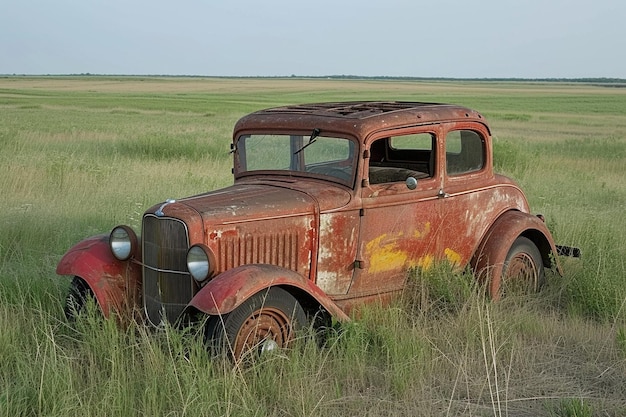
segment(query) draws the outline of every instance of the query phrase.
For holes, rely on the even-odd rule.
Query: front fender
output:
[[[335,318],[342,321],[349,321],[349,317],[317,286],[294,271],[272,265],[260,264],[253,264],[233,268],[217,276],[204,286],[194,297],[188,305],[183,314],[188,313],[190,306],[208,315],[215,315],[226,314],[234,310],[246,300],[253,295],[272,286],[282,287],[288,291],[296,289],[304,292],[314,299]]]
[[[112,255],[108,241],[108,235],[98,235],[86,239],[80,242],[67,251],[58,264],[56,270],[57,275],[67,275],[80,277],[89,285],[104,316],[108,318],[113,311],[123,315],[132,311],[140,298],[141,269],[138,265],[130,261],[120,261]]]
[[[489,291],[492,297],[497,298],[504,264],[509,250],[517,237],[524,236],[532,240],[541,253],[545,266],[551,266],[554,262],[557,272],[562,275],[562,269],[556,256],[558,252],[550,232],[545,224],[539,217],[519,211],[507,211],[497,219],[483,238],[473,256],[471,264],[478,277],[483,280],[489,279]]]

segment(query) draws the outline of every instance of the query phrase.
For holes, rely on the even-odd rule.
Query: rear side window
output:
[[[469,173],[481,170],[484,166],[485,162],[485,141],[481,135],[474,131],[466,130],[458,130],[449,132],[446,137],[446,166],[447,174],[451,176]]]

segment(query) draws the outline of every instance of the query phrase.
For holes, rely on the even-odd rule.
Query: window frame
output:
[[[444,170],[447,177],[452,178],[476,174],[485,170],[489,162],[488,160],[487,139],[483,133],[479,130],[465,127],[452,128],[445,133],[444,147],[443,151],[445,156],[444,165]],[[480,146],[480,153],[477,152],[477,149],[471,149],[473,145],[463,139],[463,132],[468,132],[477,139]],[[459,140],[460,150],[457,152],[448,150],[451,143],[450,138],[453,133],[459,133]],[[458,158],[459,170],[450,170],[452,157]],[[475,155],[480,155],[480,161],[475,161],[470,158],[472,153]],[[479,162],[480,166],[477,163],[471,164],[473,162]],[[467,167],[462,165],[467,163]]]

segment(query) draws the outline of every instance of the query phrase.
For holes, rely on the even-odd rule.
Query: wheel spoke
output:
[[[260,353],[280,348],[287,348],[292,337],[291,333],[290,319],[281,311],[276,309],[264,308],[250,316],[242,325],[234,343],[233,352],[235,357],[240,357],[248,352],[255,352]]]
[[[505,279],[505,290],[514,292],[527,293],[537,286],[537,268],[531,256],[525,253],[520,253],[509,261],[509,262]]]
[[[541,255],[534,243],[529,239],[525,237],[519,237],[512,245],[506,260],[499,291],[501,296],[508,294],[527,294],[538,291],[545,279]]]

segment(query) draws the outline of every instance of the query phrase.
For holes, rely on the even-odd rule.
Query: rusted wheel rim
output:
[[[510,259],[506,271],[504,279],[505,289],[506,292],[512,291],[520,291],[524,293],[532,292],[537,288],[538,280],[538,268],[533,258],[530,254],[524,252],[520,252]]]
[[[264,308],[249,316],[242,325],[237,335],[233,348],[234,357],[238,360],[242,358],[242,354],[251,353],[261,354],[279,348],[287,348],[292,338],[292,333],[290,319],[283,312],[278,309],[272,308]]]

